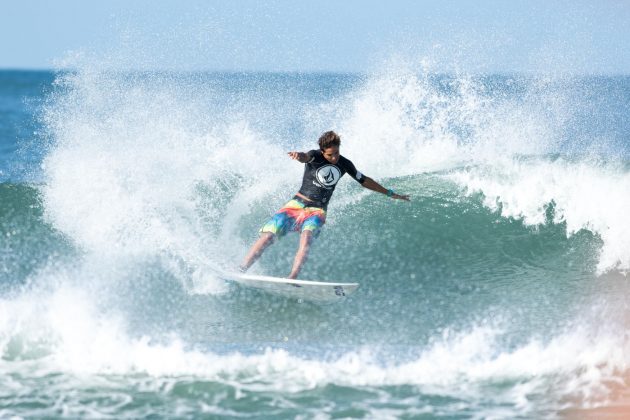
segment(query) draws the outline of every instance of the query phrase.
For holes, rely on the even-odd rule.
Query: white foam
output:
[[[88,69],[60,80],[68,88],[48,107],[46,117],[54,145],[44,160],[45,182],[43,194],[46,219],[85,251],[101,255],[168,255],[184,261],[194,269],[199,264],[208,261],[220,262],[240,253],[242,246],[234,236],[240,217],[249,212],[251,202],[285,185],[287,179],[295,178],[292,165],[281,147],[249,129],[248,123],[237,116],[204,113],[203,93],[181,92],[177,83],[167,79],[135,80],[132,75],[93,72]]]
[[[545,407],[552,410],[570,407],[592,407],[607,404],[614,387],[625,386],[624,378],[628,373],[630,343],[626,336],[583,320],[573,328],[548,339],[531,339],[518,346],[504,345],[502,328],[479,326],[463,331],[445,331],[411,359],[387,358],[385,363],[379,356],[382,346],[365,346],[354,351],[345,351],[332,359],[324,360],[296,355],[284,349],[272,348],[250,354],[236,352],[221,354],[190,348],[176,336],[158,341],[147,336],[133,337],[129,335],[124,320],[113,313],[97,313],[92,297],[77,287],[60,286],[56,290],[23,296],[12,301],[0,300],[0,364],[3,372],[36,371],[62,373],[82,378],[79,387],[106,381],[106,375],[123,375],[130,381],[140,378],[146,391],[158,391],[182,378],[194,378],[228,384],[242,390],[261,392],[295,393],[332,384],[362,388],[409,385],[416,387],[420,394],[452,397],[474,406],[509,406],[520,414]]]

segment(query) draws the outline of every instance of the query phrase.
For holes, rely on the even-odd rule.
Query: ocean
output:
[[[88,65],[65,71],[0,70],[0,418],[403,418],[486,419],[577,418],[630,413],[630,309],[627,297],[630,292],[630,76],[439,74],[420,67],[392,65],[372,74],[115,71]],[[300,278],[361,283],[357,293],[336,304],[317,304],[274,296],[219,280],[215,268],[234,269],[257,237],[258,228],[299,189],[303,168],[286,153],[313,149],[321,132],[335,129],[342,137],[341,152],[363,173],[412,199],[407,203],[365,190],[348,176],[341,180],[330,204],[326,223]],[[292,233],[269,249],[250,272],[276,276],[288,275],[299,239]]]

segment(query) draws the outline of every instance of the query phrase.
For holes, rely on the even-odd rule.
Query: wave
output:
[[[408,258],[411,272],[425,269],[427,259],[434,262],[432,269],[468,270],[470,279],[486,280],[511,272],[516,276],[526,268],[544,267],[549,273],[574,270],[595,273],[610,252],[616,251],[611,268],[620,267],[626,248],[615,248],[617,235],[601,225],[616,223],[620,230],[625,228],[621,205],[601,211],[599,207],[589,207],[592,198],[582,189],[572,191],[562,185],[544,184],[551,192],[541,195],[542,187],[535,183],[549,179],[543,170],[536,171],[540,178],[518,173],[522,178],[503,176],[484,178],[489,172],[487,168],[467,167],[456,170],[390,179],[391,185],[414,196],[411,204],[390,203],[363,191],[348,182],[340,187],[342,198],[331,203],[325,234],[318,241],[314,256],[321,259],[329,249],[345,258],[333,258],[341,268],[332,272],[316,260],[305,273],[319,279],[336,275],[345,280],[352,280],[353,266],[365,265],[364,255],[377,255],[384,246],[396,258]],[[262,197],[246,202],[223,184],[214,188],[199,181],[195,188],[180,198],[188,204],[177,206],[166,202],[164,208],[149,208],[165,198],[161,194],[118,201],[100,209],[89,208],[87,203],[68,202],[74,209],[62,219],[76,226],[80,237],[70,230],[60,231],[44,213],[40,192],[28,185],[1,185],[0,194],[11,211],[4,214],[3,222],[12,252],[6,254],[5,273],[13,277],[9,283],[22,282],[36,268],[61,258],[78,259],[85,253],[116,262],[135,261],[141,264],[158,258],[163,269],[197,291],[222,292],[223,288],[211,280],[214,264],[231,268],[261,224],[284,200],[283,193],[274,192],[275,203]],[[260,263],[269,274],[284,275],[296,246],[288,238],[277,246],[278,250]],[[382,267],[367,268],[358,272],[377,278],[388,275]],[[130,215],[130,201],[147,200]],[[549,166],[561,172],[561,166],[538,161],[532,165]],[[338,240],[339,237],[360,239],[364,245]],[[568,200],[583,200],[584,206],[567,206]],[[538,186],[535,190],[523,187],[518,182],[530,182]],[[625,184],[617,183],[614,187],[623,190]],[[493,188],[506,190],[492,195]],[[602,173],[602,184],[608,181]],[[583,174],[584,168],[574,168]],[[491,274],[500,267],[498,274]]]
[[[434,75],[400,68],[367,77],[280,75],[113,73],[87,67],[59,76],[41,118],[50,144],[41,166],[42,184],[0,184],[1,226],[11,252],[2,257],[4,285],[0,297],[0,366],[16,378],[62,374],[67,380],[88,375],[81,392],[123,381],[126,387],[168,390],[189,386],[194,395],[210,383],[235,396],[276,393],[287,402],[338,387],[355,396],[363,412],[379,417],[378,395],[440,414],[469,409],[472,415],[521,415],[602,405],[626,384],[628,344],[625,332],[627,273],[630,266],[628,225],[623,210],[629,185],[625,143],[594,125],[585,131],[602,135],[589,143],[578,130],[591,116],[574,100],[584,81],[563,82],[525,78]],[[311,149],[321,130],[331,128],[342,133],[342,151],[362,172],[413,198],[411,203],[394,202],[343,179],[331,203],[324,234],[317,241],[303,276],[320,279],[359,280],[362,288],[342,305],[324,307],[293,302],[223,285],[211,275],[211,266],[231,267],[242,257],[261,223],[296,191],[302,168],[285,157],[288,149]],[[274,275],[285,275],[297,244],[288,237],[269,250],[255,269]],[[49,399],[56,400],[64,389],[52,387]]]
[[[484,196],[484,205],[506,217],[518,218],[528,225],[538,226],[547,222],[564,224],[568,236],[585,229],[597,234],[603,242],[599,256],[598,269],[599,273],[617,269],[627,272],[630,268],[630,257],[629,226],[625,210],[627,206],[625,191],[630,187],[630,172],[618,164],[595,164],[583,161],[579,162],[572,162],[562,159],[550,161],[525,162],[516,160],[495,163],[493,167],[479,167],[451,174],[450,178],[466,189],[468,193],[482,192]]]
[[[54,144],[44,161],[45,184],[42,189],[46,219],[83,248],[100,252],[145,253],[168,252],[189,261],[211,259],[216,263],[239,258],[250,239],[244,239],[241,226],[253,214],[269,214],[295,190],[301,169],[284,157],[289,148],[309,148],[323,127],[338,129],[344,138],[343,151],[364,173],[385,181],[416,174],[451,171],[450,179],[470,191],[481,191],[486,197],[484,204],[494,211],[501,201],[502,215],[523,218],[527,224],[536,225],[543,221],[546,206],[555,205],[555,222],[566,222],[569,235],[584,228],[603,237],[604,245],[598,267],[600,272],[615,269],[627,270],[630,264],[623,216],[623,197],[610,202],[602,215],[588,203],[606,188],[616,198],[627,183],[627,171],[579,158],[567,161],[523,163],[521,156],[573,155],[578,141],[581,155],[603,147],[601,142],[588,144],[566,137],[577,118],[574,104],[569,102],[584,83],[505,78],[481,79],[430,75],[401,69],[366,79],[331,80],[338,93],[329,87],[317,96],[311,87],[321,81],[319,75],[304,83],[305,76],[284,75],[269,81],[238,76],[136,74],[99,72],[91,68],[61,76],[44,118]],[[542,194],[523,190],[526,178],[546,184]],[[579,193],[590,179],[599,180],[591,195]],[[336,196],[349,194],[348,202],[359,196],[347,187]],[[539,176],[540,169],[546,170],[549,182]],[[514,178],[514,184],[505,184],[505,176]],[[579,179],[574,176],[581,170],[587,171]],[[519,204],[509,201],[518,194]],[[463,166],[484,169],[460,170]],[[576,192],[567,197],[567,187]],[[276,121],[267,126],[260,121]]]

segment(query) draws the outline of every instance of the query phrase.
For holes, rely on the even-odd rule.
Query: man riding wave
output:
[[[313,238],[317,237],[326,219],[327,206],[338,182],[343,175],[347,173],[364,187],[386,195],[390,198],[409,201],[409,195],[400,195],[382,186],[371,178],[366,176],[356,169],[351,161],[340,155],[340,137],[333,131],[327,131],[319,139],[319,150],[311,150],[307,152],[300,152],[292,151],[287,153],[291,158],[305,164],[302,186],[295,196],[273,215],[269,220],[260,230],[260,237],[253,245],[240,266],[240,271],[245,272],[259,258],[267,247],[273,243],[276,237],[280,238],[290,231],[296,231],[301,232],[299,247],[294,260],[293,266],[288,278],[293,279],[297,278],[307,258]]]

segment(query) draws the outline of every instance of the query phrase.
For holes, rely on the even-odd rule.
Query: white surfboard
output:
[[[260,289],[267,292],[286,297],[294,298],[317,302],[331,302],[338,301],[351,294],[359,287],[358,283],[339,283],[303,280],[298,280],[266,276],[223,272],[220,277],[224,279],[236,282],[245,286]]]

